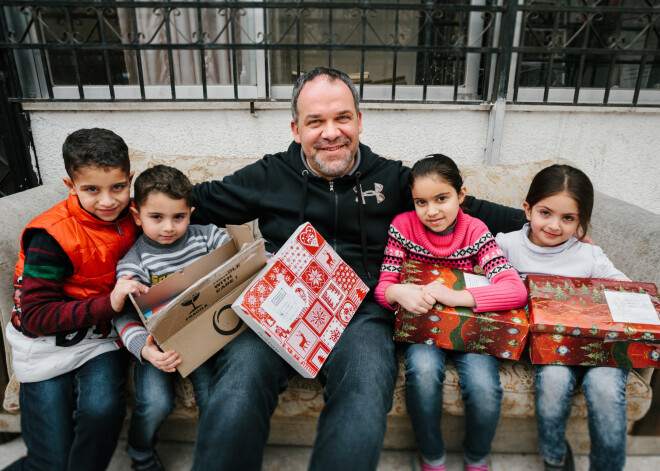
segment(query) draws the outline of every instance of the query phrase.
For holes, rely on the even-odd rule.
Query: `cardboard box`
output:
[[[505,311],[475,313],[472,309],[465,307],[450,307],[438,303],[425,314],[413,314],[400,307],[396,315],[394,340],[409,343],[423,343],[457,351],[485,354],[507,359],[518,360],[522,354],[529,328],[526,312],[523,308]],[[434,281],[438,281],[445,285],[458,291],[466,287],[466,274],[460,270],[446,267],[441,265],[406,259],[403,264],[401,282],[425,285]]]
[[[144,324],[163,351],[174,350],[178,352],[182,361],[177,369],[184,378],[244,330],[246,326],[232,310],[231,305],[267,262],[263,239],[255,242],[248,226],[228,226],[227,230],[232,237],[230,241],[168,277],[150,288],[148,293],[131,298]],[[154,314],[147,317],[152,308],[158,308]]]
[[[660,340],[660,325],[620,322],[614,321],[604,292],[633,293],[648,297],[650,304],[660,318],[660,302],[655,284],[612,280],[535,275],[528,275],[525,282],[529,291],[530,339],[530,354],[532,362],[538,364],[557,364],[595,366],[658,367],[660,358],[651,343]]]
[[[251,328],[301,375],[307,378],[315,377],[369,289],[355,273],[308,222],[299,227],[257,277],[235,302],[232,307],[245,322]]]

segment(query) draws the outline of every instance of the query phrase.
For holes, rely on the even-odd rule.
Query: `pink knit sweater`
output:
[[[527,300],[527,292],[517,272],[509,262],[484,223],[477,219],[465,214],[460,209],[454,231],[449,235],[441,236],[429,231],[421,222],[414,211],[397,215],[389,227],[387,244],[378,285],[375,290],[375,300],[384,307],[393,308],[385,299],[385,291],[389,286],[400,282],[402,264],[404,259],[409,259],[442,264],[451,268],[457,268],[465,272],[473,272],[475,264],[481,266],[492,285],[467,289],[474,298],[476,303],[475,312],[480,312],[513,309],[523,306]]]

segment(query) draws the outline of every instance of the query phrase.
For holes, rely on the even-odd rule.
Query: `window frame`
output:
[[[23,92],[22,101],[39,100],[64,101],[102,101],[111,100],[166,101],[170,100],[193,101],[289,100],[293,84],[275,85],[271,82],[272,59],[268,56],[277,46],[267,45],[262,48],[254,47],[237,49],[248,49],[250,85],[205,85],[206,97],[202,85],[109,85],[51,85],[49,91],[48,70],[48,58],[42,48],[17,48],[13,51]],[[489,6],[486,0],[470,0],[470,7],[492,7],[493,21],[493,44],[476,52],[462,51],[465,70],[465,83],[450,85],[377,85],[356,83],[362,91],[362,100],[377,102],[421,102],[475,103],[493,101],[493,87],[499,80],[497,63],[503,53],[499,48],[508,47],[501,44],[502,9],[506,6],[505,0],[497,0]],[[577,94],[576,87],[540,87],[518,86],[520,54],[526,53],[521,42],[524,13],[532,8],[523,0],[511,0],[517,9],[510,65],[508,73],[507,102],[519,104],[578,105],[589,106],[660,106],[660,89],[646,88],[619,88],[580,87]],[[484,21],[481,17],[484,9],[470,11],[467,29],[467,47],[471,47],[483,36]],[[250,7],[247,16],[251,32],[255,37],[264,36],[268,8]],[[9,27],[26,27],[28,19],[23,15],[10,14],[18,11],[10,5],[26,2],[10,1],[3,7]],[[484,88],[486,92],[483,97],[478,97],[480,65],[489,62]],[[39,41],[37,29],[32,27],[28,34],[31,41]],[[254,0],[250,5],[266,3],[266,0]],[[395,48],[391,51],[382,50],[383,54],[397,53]],[[172,87],[175,91],[176,98],[172,98]],[[84,98],[78,92],[82,89]]]

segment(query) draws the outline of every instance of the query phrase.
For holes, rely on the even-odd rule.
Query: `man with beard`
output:
[[[393,318],[390,312],[377,304],[371,295],[378,281],[389,225],[396,214],[413,209],[407,179],[410,170],[399,162],[380,157],[358,141],[362,128],[358,94],[348,75],[336,70],[319,67],[301,76],[293,88],[291,125],[294,141],[285,152],[269,155],[223,179],[194,185],[194,223],[240,224],[257,218],[269,252],[276,252],[301,223],[309,221],[371,289],[325,362],[318,376],[324,388],[325,406],[320,416],[309,470],[376,470],[385,433],[387,412],[391,409],[397,369],[392,338]],[[286,387],[292,368],[252,331],[247,330],[201,366],[207,382],[195,391],[201,413],[193,469],[260,470],[270,422],[280,394]],[[492,233],[515,230],[521,226],[522,216],[520,211],[469,198],[467,211],[491,225]]]

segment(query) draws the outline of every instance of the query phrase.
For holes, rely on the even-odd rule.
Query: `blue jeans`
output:
[[[126,361],[123,349],[102,354],[90,360],[74,371],[48,380],[32,383],[22,383],[19,394],[22,433],[27,449],[27,456],[13,463],[7,470],[42,470],[46,471],[67,470],[105,470],[115,450],[125,413],[124,392]]]
[[[486,464],[499,419],[503,392],[499,380],[499,359],[485,355],[444,350],[438,347],[424,344],[413,344],[408,347],[406,357],[406,403],[411,420],[416,443],[425,462],[433,466],[438,466],[445,462],[445,446],[442,435],[441,422],[443,407],[443,384],[445,379],[446,355],[451,356],[455,361],[459,376],[459,383],[465,408],[465,426],[466,434],[463,441],[463,452],[466,463],[477,466]]]
[[[136,360],[134,374],[136,391],[135,404],[132,413],[126,449],[128,455],[135,460],[146,460],[153,456],[156,442],[156,433],[174,407],[174,384],[177,374],[164,372],[147,362],[142,363]]]
[[[591,439],[590,462],[590,470],[595,471],[623,470],[626,456],[625,450],[627,421],[626,416],[626,399],[625,390],[629,369],[610,367],[587,367],[556,365],[538,365],[536,371],[536,409],[540,454],[546,462],[557,465],[562,463],[566,454],[565,441],[565,433],[571,409],[571,399],[577,386],[581,382],[587,405],[589,434]]]
[[[327,359],[318,377],[324,386],[325,406],[318,421],[317,433],[309,468],[315,470],[367,471],[376,469],[385,433],[387,412],[391,409],[397,369],[392,338],[393,315],[372,301],[364,301]],[[279,395],[286,387],[291,369],[285,361],[251,331],[247,330],[232,341],[217,354],[190,375],[201,411],[193,465],[193,470],[260,470],[265,446],[270,427],[270,418],[277,405]]]

